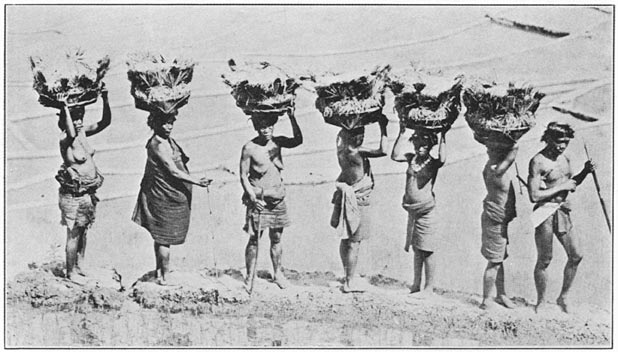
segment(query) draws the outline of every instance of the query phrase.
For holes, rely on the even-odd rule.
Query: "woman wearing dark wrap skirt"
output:
[[[170,245],[178,245],[184,243],[190,222],[192,185],[207,187],[212,181],[204,177],[199,179],[190,175],[186,165],[189,159],[177,143],[170,136],[177,113],[165,114],[152,112],[148,118],[148,124],[155,132],[146,145],[147,153],[147,160],[145,170],[132,220],[149,231],[153,238],[156,261],[156,273],[159,284],[166,285],[169,271]]]

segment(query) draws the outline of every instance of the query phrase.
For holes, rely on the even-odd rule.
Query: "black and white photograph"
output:
[[[613,348],[613,259],[615,4],[452,4],[274,3],[251,4],[79,3],[4,3],[4,349],[130,348],[354,349]]]

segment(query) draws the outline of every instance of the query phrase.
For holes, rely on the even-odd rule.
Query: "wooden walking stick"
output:
[[[517,178],[519,182],[518,182],[520,193],[520,195],[523,195],[522,184],[522,183],[527,187],[526,183],[524,182],[520,176],[520,175],[517,162],[515,162],[515,167]]]
[[[215,241],[215,230],[213,229],[214,225],[212,209],[210,199],[209,186],[206,186],[207,190],[207,200],[209,212],[209,216],[211,223],[211,235],[212,243],[211,245],[213,249],[213,258],[215,273],[216,277],[219,278],[219,273],[217,269],[216,251],[214,247]]]
[[[612,232],[611,223],[606,207],[604,200],[601,194],[599,182],[595,170],[591,171],[596,189],[601,205],[606,221],[608,227],[611,235]],[[586,155],[588,159],[589,160],[591,159],[590,158],[586,142],[582,140]]]
[[[258,259],[259,247],[259,241],[261,237],[261,211],[258,210],[257,231],[256,251],[255,258],[255,262],[252,269],[251,276],[251,284],[249,290],[249,295],[251,295],[253,290],[255,277],[256,276]],[[261,189],[260,198],[261,201],[263,201],[263,189]]]

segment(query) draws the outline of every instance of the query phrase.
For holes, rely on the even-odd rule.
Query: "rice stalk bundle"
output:
[[[348,129],[357,128],[378,121],[384,105],[384,93],[386,85],[387,74],[390,70],[390,66],[379,67],[368,73],[347,73],[343,74],[327,73],[317,79],[315,89],[318,96],[315,103],[316,108],[322,113],[325,122]]]
[[[513,82],[507,86],[485,83],[474,80],[465,85],[463,97],[466,108],[466,121],[475,134],[475,139],[484,144],[489,140],[501,143],[514,143],[532,128],[536,122],[535,113],[542,99],[545,95],[529,85],[516,86]]]
[[[165,113],[174,112],[187,103],[191,93],[189,85],[192,79],[194,67],[196,63],[192,60],[184,58],[169,59],[160,54],[154,54],[150,52],[129,54],[127,63],[128,67],[127,75],[131,85],[131,94],[134,98],[136,108],[148,111],[159,111]]]
[[[258,64],[246,64],[238,68],[234,61],[230,59],[229,64],[232,72],[221,75],[224,83],[232,88],[231,94],[234,98],[238,107],[242,109],[245,114],[250,115],[258,113],[274,113],[279,115],[284,113],[289,107],[293,106],[296,97],[295,91],[300,85],[295,78],[289,75],[281,69],[266,62],[262,62]]]
[[[431,130],[436,132],[448,129],[457,118],[461,109],[460,93],[462,88],[462,76],[457,77],[454,81],[435,75],[430,75],[417,70],[407,70],[402,73],[389,75],[389,87],[395,95],[394,107],[400,119],[409,128]]]
[[[101,87],[102,79],[109,68],[110,60],[108,56],[98,59],[86,55],[82,49],[73,49],[61,55],[53,55],[43,58],[36,56],[29,57],[34,80],[33,87],[39,95],[39,102],[46,107],[62,108],[63,104],[59,100],[62,96],[67,95],[67,102],[71,105],[86,105],[96,102]]]

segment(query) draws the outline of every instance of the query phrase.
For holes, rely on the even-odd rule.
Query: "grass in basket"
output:
[[[368,73],[350,73],[342,74],[328,73],[318,78],[315,87],[316,92],[318,96],[316,100],[316,107],[324,114],[326,110],[329,114],[345,116],[364,113],[382,108],[384,104],[383,94],[386,86],[386,80],[387,74],[390,70],[390,66],[379,67]]]
[[[457,117],[461,103],[459,98],[462,86],[462,75],[452,80],[436,74],[430,74],[413,67],[398,73],[389,74],[388,86],[395,95],[394,107],[401,119],[412,125],[417,124],[429,127],[439,127],[446,123],[452,123]]]
[[[90,90],[95,90],[100,88],[100,82],[109,68],[110,60],[108,56],[98,59],[86,55],[84,51],[80,48],[68,51],[62,55],[53,55],[43,58],[36,56],[29,57],[34,80],[33,87],[39,94],[55,99],[57,93],[65,93],[71,95],[81,94]]]
[[[535,119],[534,114],[540,103],[540,101],[545,95],[529,85],[517,87],[511,82],[507,87],[491,85],[485,85],[474,82],[466,87],[464,91],[464,103],[467,108],[466,119],[472,128],[496,131],[505,133],[510,131],[530,129],[535,123]]]
[[[221,75],[224,83],[232,88],[231,94],[235,99],[238,106],[245,107],[278,108],[292,103],[295,98],[295,91],[300,85],[295,78],[290,76],[285,72],[279,68],[267,62],[262,62],[258,64],[247,64],[237,67],[234,61],[230,59],[229,64],[231,71],[230,73]]]
[[[132,92],[134,96],[142,100],[149,101],[167,101],[181,98],[190,94],[190,90],[188,86],[192,79],[195,62],[189,59],[177,58],[170,60],[159,54],[148,53],[138,53],[130,55],[127,64],[129,68],[128,73],[128,77],[132,84]]]

